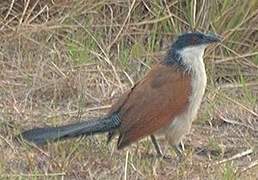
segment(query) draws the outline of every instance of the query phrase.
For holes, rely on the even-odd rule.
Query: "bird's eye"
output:
[[[204,40],[205,38],[205,36],[201,35],[200,39]]]

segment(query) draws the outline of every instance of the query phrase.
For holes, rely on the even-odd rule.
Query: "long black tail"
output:
[[[20,136],[24,139],[30,142],[32,142],[38,145],[41,145],[46,143],[65,139],[70,138],[76,137],[84,135],[92,135],[98,133],[102,133],[107,132],[111,130],[116,129],[120,126],[120,120],[118,115],[116,114],[115,114],[111,116],[92,121],[86,121],[72,124],[58,127],[37,128],[26,131],[21,133]]]

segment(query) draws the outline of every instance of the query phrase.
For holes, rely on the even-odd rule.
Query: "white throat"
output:
[[[206,49],[206,45],[201,45],[197,46],[192,46],[184,48],[181,50],[177,52],[181,55],[183,63],[185,64],[188,70],[197,71],[200,69],[200,66],[204,68],[203,58],[205,47]]]

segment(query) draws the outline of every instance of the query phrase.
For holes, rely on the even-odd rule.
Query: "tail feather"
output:
[[[115,114],[110,117],[108,117],[92,121],[86,121],[67,125],[58,127],[37,128],[26,131],[21,133],[20,136],[24,139],[30,142],[32,142],[38,145],[40,145],[44,144],[48,142],[56,141],[80,136],[85,135],[85,136],[90,135],[107,132],[118,128],[120,124],[120,120],[118,115],[116,114]]]

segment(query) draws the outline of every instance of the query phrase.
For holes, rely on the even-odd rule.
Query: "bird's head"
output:
[[[192,32],[190,33],[185,33],[181,35],[176,39],[172,45],[171,49],[170,49],[166,58],[165,57],[165,62],[172,64],[176,63],[176,64],[184,66],[187,66],[187,69],[191,69],[195,66],[201,63],[202,65],[202,57],[204,53],[205,48],[210,44],[215,43],[220,41],[220,39],[216,36],[212,34],[206,34],[198,32]]]
[[[173,48],[174,48],[178,50],[181,50],[188,47],[205,47],[210,44],[215,43],[220,41],[220,39],[216,36],[212,34],[206,34],[198,32],[193,32],[191,33],[185,33],[179,36],[175,42],[174,41]]]

